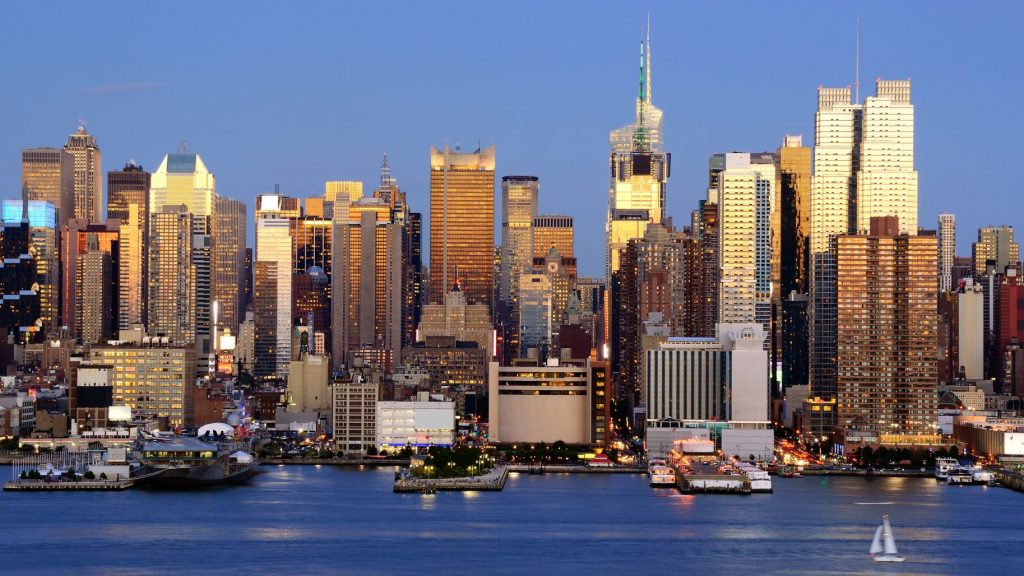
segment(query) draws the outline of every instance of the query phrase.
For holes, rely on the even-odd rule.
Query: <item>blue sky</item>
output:
[[[817,85],[844,86],[854,83],[854,21],[861,16],[861,96],[871,95],[875,77],[913,79],[922,225],[934,227],[938,212],[953,211],[958,217],[958,253],[968,254],[978,226],[999,223],[1020,225],[1018,138],[1023,128],[1018,103],[1024,90],[1018,37],[1024,4],[1015,2],[510,2],[500,6],[479,2],[181,2],[164,3],[21,2],[4,5],[0,68],[0,181],[8,197],[18,197],[20,148],[61,145],[82,117],[103,149],[104,170],[116,169],[132,158],[150,170],[185,139],[216,174],[219,193],[253,204],[255,195],[280,185],[283,193],[299,197],[322,193],[324,179],[361,179],[371,190],[384,152],[415,210],[428,212],[428,147],[433,144],[497,145],[498,176],[524,172],[541,177],[541,211],[574,215],[581,274],[599,275],[603,268],[603,226],[607,204],[609,131],[632,120],[641,26],[652,13],[653,101],[665,111],[666,143],[674,161],[667,202],[669,214],[683,222],[705,192],[707,155],[730,150],[774,150],[788,132],[812,142]]]

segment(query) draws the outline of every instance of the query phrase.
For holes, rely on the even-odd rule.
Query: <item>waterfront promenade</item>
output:
[[[484,475],[460,478],[419,478],[407,475],[396,480],[393,489],[394,493],[428,493],[436,491],[499,491],[503,490],[509,476],[509,467],[499,465]]]

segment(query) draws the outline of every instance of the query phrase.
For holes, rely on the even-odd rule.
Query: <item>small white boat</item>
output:
[[[874,561],[887,562],[903,562],[904,558],[899,556],[889,522],[888,514],[883,517],[883,523],[877,528],[869,550],[869,553]]]

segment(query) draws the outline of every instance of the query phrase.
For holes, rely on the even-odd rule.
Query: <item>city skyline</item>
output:
[[[632,121],[640,29],[651,12],[652,93],[665,115],[664,142],[676,160],[666,199],[667,214],[681,227],[702,194],[708,156],[725,150],[776,150],[785,134],[800,134],[812,142],[816,87],[854,85],[855,19],[861,17],[860,98],[870,96],[874,77],[914,80],[916,166],[920,176],[919,225],[936,229],[940,212],[957,215],[958,254],[966,255],[979,226],[1017,224],[1018,217],[985,215],[984,205],[1013,203],[1009,172],[1011,147],[990,127],[1003,125],[1003,105],[972,106],[972,115],[953,114],[979,100],[979,92],[1012,93],[1017,80],[998,73],[1006,62],[989,54],[1011,54],[1010,14],[996,22],[942,8],[922,15],[912,6],[793,5],[730,14],[730,41],[719,42],[699,24],[717,15],[714,7],[652,3],[624,15],[596,8],[581,16],[570,6],[550,6],[542,23],[527,17],[535,11],[506,8],[444,21],[409,5],[387,23],[389,40],[355,26],[342,35],[323,33],[334,23],[383,20],[385,9],[316,5],[282,13],[259,5],[250,11],[254,29],[279,34],[280,43],[242,39],[225,47],[166,42],[176,22],[202,12],[209,33],[227,24],[235,5],[193,7],[167,13],[157,7],[139,32],[124,31],[118,42],[96,41],[96,58],[43,76],[33,62],[45,62],[55,48],[44,46],[3,67],[4,76],[20,78],[19,90],[0,96],[0,119],[6,127],[0,146],[0,167],[6,174],[4,198],[17,198],[20,150],[40,146],[61,147],[82,118],[104,152],[105,168],[117,169],[132,158],[150,171],[184,139],[207,160],[224,195],[247,203],[251,222],[256,196],[280,184],[283,193],[300,198],[319,193],[325,180],[372,181],[386,151],[414,210],[426,212],[429,201],[429,146],[461,143],[463,152],[496,144],[497,175],[535,174],[541,181],[540,212],[573,215],[581,245],[602,243],[606,213],[607,132]],[[84,35],[96,18],[73,4],[46,21],[70,42]],[[4,39],[10,50],[32,37],[35,7],[16,6],[15,17],[28,23]],[[808,11],[813,24],[776,38],[754,33]],[[593,250],[579,253],[581,275],[600,275],[604,256]],[[773,55],[802,54],[783,68],[758,65],[757,49]],[[450,78],[473,78],[475,82],[439,81],[430,63],[444,61]],[[899,32],[913,18],[922,19],[912,45]],[[955,21],[962,42],[950,42],[945,33]],[[511,42],[508,34],[525,34],[536,42]],[[587,26],[564,25],[579,16]],[[521,77],[528,83],[509,84],[508,79]]]

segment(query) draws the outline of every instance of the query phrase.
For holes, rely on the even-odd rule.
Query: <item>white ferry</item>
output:
[[[769,493],[773,491],[771,478],[768,472],[748,463],[740,462],[734,465],[740,471],[749,479],[751,487],[751,491],[755,493]]]
[[[948,484],[972,484],[974,481],[974,476],[971,470],[966,468],[957,467],[948,470],[946,480]]]
[[[672,487],[676,486],[676,479],[674,470],[663,460],[653,460],[649,462],[648,471],[650,478],[650,485],[653,487]]]
[[[959,462],[957,458],[941,458],[936,458],[935,469],[935,478],[941,480],[948,480],[950,470],[960,467],[959,466]]]

